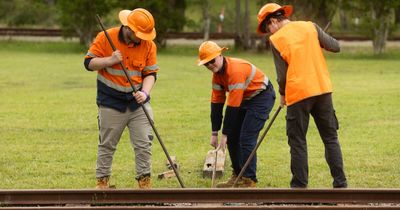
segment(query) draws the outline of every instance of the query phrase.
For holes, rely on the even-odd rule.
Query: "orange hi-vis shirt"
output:
[[[279,52],[281,56],[286,62],[288,66],[286,77],[285,95],[287,107],[288,106],[307,98],[332,92],[332,86],[326,62],[318,38],[318,33],[313,22],[297,21],[293,21],[288,23],[272,35],[270,37],[271,42]]]
[[[143,78],[147,75],[158,72],[158,67],[156,57],[156,53],[157,49],[155,43],[152,41],[141,40],[140,44],[136,45],[132,43],[128,45],[119,40],[119,32],[123,28],[117,27],[106,30],[115,46],[121,53],[123,57],[123,63],[131,80],[134,84],[136,89],[138,90],[142,87]],[[127,93],[132,92],[133,91],[120,65],[118,63],[114,65],[98,71],[97,79],[112,89]],[[100,32],[94,41],[86,54],[85,58],[103,57],[107,57],[112,55],[113,50],[104,33],[105,32]]]
[[[268,85],[268,79],[262,71],[252,64],[246,61],[241,59],[225,57],[226,61],[226,66],[225,70],[221,73],[213,73],[212,84],[212,90],[211,103],[225,103],[226,97],[225,93],[229,92],[228,100],[227,101],[227,105],[233,107],[240,107],[243,100],[248,100],[255,96],[263,90],[265,90]]]

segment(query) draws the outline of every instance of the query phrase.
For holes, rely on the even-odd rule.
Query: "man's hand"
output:
[[[122,62],[123,58],[121,53],[119,50],[115,50],[110,56],[106,57],[96,57],[92,58],[88,66],[90,70],[98,70],[106,68],[119,63],[120,62]]]
[[[280,106],[283,108],[286,104],[285,95],[281,95],[280,98]]]
[[[218,144],[218,134],[216,135],[212,135],[210,139],[210,145],[215,148],[217,148]]]
[[[226,146],[227,142],[227,136],[224,134],[222,134],[220,142],[216,150],[222,150],[223,153],[225,153]]]
[[[137,100],[137,103],[141,104],[145,102],[148,96],[144,91],[138,91],[135,93],[133,93],[133,97],[134,95],[136,102]]]
[[[114,51],[110,57],[110,65],[108,66],[111,66],[120,62],[122,62],[123,58],[121,52],[119,50],[115,50],[117,51]]]

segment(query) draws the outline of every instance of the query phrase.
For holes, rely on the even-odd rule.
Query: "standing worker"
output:
[[[235,58],[225,57],[220,54],[228,48],[222,48],[212,41],[206,41],[201,44],[199,48],[199,66],[203,65],[213,73],[212,82],[211,111],[211,117],[212,133],[210,141],[211,146],[217,147],[217,151],[221,148],[224,152],[227,143],[233,170],[232,177],[226,182],[218,183],[215,187],[222,188],[232,187],[244,164],[257,144],[257,140],[260,132],[269,116],[274,104],[276,96],[272,84],[262,71],[252,64],[245,60]],[[242,178],[238,182],[238,187],[256,187],[257,178],[256,175],[256,155],[254,157],[245,171]],[[224,119],[222,114],[225,101],[226,101],[226,92],[229,92]],[[218,145],[218,132],[223,122],[222,136]]]
[[[332,86],[326,62],[322,50],[322,48],[332,52],[340,52],[339,42],[327,34],[318,26],[312,22],[298,21],[291,21],[287,18],[292,14],[293,9],[290,5],[281,7],[280,5],[273,3],[268,3],[261,8],[258,14],[258,24],[257,33],[264,34],[268,32],[272,34],[269,38],[276,68],[279,91],[281,97],[280,102],[281,106],[287,105],[286,127],[291,156],[291,165],[292,179],[289,185],[293,188],[306,188],[308,184],[308,168],[306,136],[309,123],[309,115],[312,114],[325,147],[325,157],[330,169],[333,180],[333,187],[338,188],[343,188],[347,187],[347,182],[344,171],[341,148],[339,144],[337,132],[338,127],[338,123],[332,101]]]
[[[152,41],[156,35],[153,16],[145,9],[139,8],[132,11],[128,10],[124,10],[120,11],[119,16],[122,26],[109,29],[107,31],[117,50],[113,51],[112,47],[108,42],[104,32],[99,33],[86,54],[84,62],[85,68],[90,71],[97,71],[97,99],[98,111],[99,139],[96,172],[97,183],[95,188],[102,189],[110,187],[109,181],[111,174],[111,168],[115,149],[126,126],[129,130],[131,144],[134,150],[136,167],[136,178],[139,188],[151,188],[151,152],[153,136],[151,130],[151,126],[143,110],[140,106],[141,103],[148,111],[152,119],[153,117],[152,110],[150,106],[150,92],[153,88],[158,70],[156,55],[157,50],[154,42]],[[119,64],[121,61],[126,68],[128,75],[138,91],[134,93],[132,88],[123,71]]]

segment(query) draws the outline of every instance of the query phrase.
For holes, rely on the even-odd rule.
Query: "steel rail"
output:
[[[182,205],[180,206],[73,206],[61,207],[57,206],[37,207],[10,207],[0,208],[3,210],[14,210],[29,209],[33,210],[38,209],[45,210],[49,209],[54,210],[63,210],[92,209],[115,210],[129,210],[133,209],[138,210],[158,210],[162,209],[169,210],[173,209],[184,210],[198,210],[202,209],[213,210],[239,209],[251,210],[270,209],[292,210],[293,209],[297,210],[320,209],[349,209],[354,210],[377,209],[399,209],[399,206],[379,206],[363,205],[339,206],[307,205],[309,206],[303,205],[273,205],[265,206],[267,205],[255,206],[248,206],[244,205],[236,206],[188,206]]]
[[[25,205],[50,205],[83,204],[97,205],[106,204],[137,204],[172,203],[270,203],[301,204],[324,203],[336,204],[339,203],[362,204],[369,203],[395,203],[400,204],[400,189],[234,189],[230,188],[222,189],[162,189],[140,190],[137,189],[101,190],[0,190],[0,206]]]

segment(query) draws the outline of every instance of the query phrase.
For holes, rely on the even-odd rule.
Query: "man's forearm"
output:
[[[222,123],[222,118],[223,118],[222,114],[224,105],[224,103],[211,103],[211,113],[210,115],[211,119],[211,123],[212,131],[219,131],[221,127]]]
[[[340,46],[339,42],[328,34],[323,31],[318,25],[314,24],[316,28],[318,35],[318,37],[321,47],[331,52],[340,52]]]
[[[143,79],[142,90],[145,91],[147,94],[151,94],[150,93],[155,83],[155,77],[152,75],[148,76],[147,76]]]
[[[98,57],[92,58],[88,66],[90,70],[97,70],[104,69],[106,67],[110,66],[114,64],[113,61],[112,56],[108,56],[110,57],[104,57],[102,58]]]

